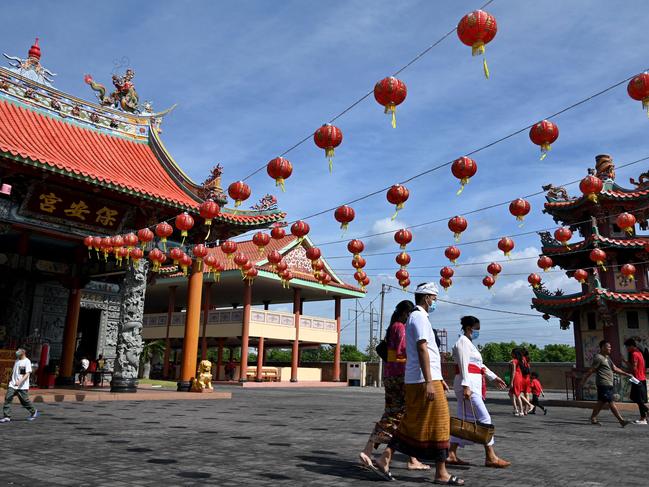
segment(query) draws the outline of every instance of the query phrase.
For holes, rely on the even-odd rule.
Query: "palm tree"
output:
[[[140,358],[140,365],[139,369],[141,377],[147,379],[149,378],[152,360],[156,357],[161,358],[165,351],[165,341],[161,339],[145,342]]]

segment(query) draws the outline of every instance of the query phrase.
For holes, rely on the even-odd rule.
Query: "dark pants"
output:
[[[645,404],[647,400],[647,391],[646,382],[642,382],[639,384],[631,384],[630,400],[637,404],[639,409],[640,415],[642,419],[646,419],[648,415],[649,409]]]
[[[13,397],[17,395],[19,399],[22,406],[24,407],[33,415],[36,411],[31,402],[29,398],[27,390],[17,390],[9,387],[6,394],[3,409],[3,417],[10,417],[11,404]]]
[[[536,407],[540,408],[540,409],[545,411],[545,409],[539,402],[539,396],[535,394],[533,394],[532,400],[532,404]]]

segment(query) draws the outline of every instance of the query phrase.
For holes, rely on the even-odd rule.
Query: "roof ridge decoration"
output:
[[[27,58],[23,59],[19,57],[10,55],[3,53],[4,57],[8,59],[11,67],[11,71],[35,82],[51,87],[53,83],[53,78],[57,75],[40,64],[41,52],[39,44],[39,38],[37,37],[34,43],[29,50]]]

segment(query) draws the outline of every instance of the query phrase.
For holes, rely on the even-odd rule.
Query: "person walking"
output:
[[[604,405],[608,404],[611,411],[623,428],[631,422],[622,417],[614,401],[614,373],[632,378],[632,375],[615,366],[610,358],[611,350],[611,344],[605,340],[599,342],[600,352],[594,356],[591,366],[582,378],[580,382],[580,388],[593,373],[596,373],[597,402],[593,409],[590,419],[591,424],[597,425],[601,425],[597,417]]]
[[[515,348],[511,353],[512,360],[510,362],[510,384],[509,395],[512,401],[514,412],[514,416],[522,416],[524,411],[520,396],[521,396],[523,388],[523,380],[520,368],[520,363],[522,362],[522,358]]]
[[[85,387],[86,383],[86,380],[90,363],[90,362],[85,355],[81,360],[80,365],[79,381],[81,387]]]
[[[536,414],[536,410],[537,408],[541,409],[546,416],[548,411],[549,410],[540,404],[539,399],[541,396],[545,397],[542,386],[539,379],[538,373],[532,371],[531,376],[531,385],[532,399],[532,403],[534,407],[529,414]]]
[[[630,399],[638,405],[640,415],[640,419],[634,421],[634,424],[647,425],[647,420],[649,409],[646,405],[647,399],[646,370],[646,366],[643,354],[639,349],[634,339],[629,337],[624,343],[630,358],[628,362],[630,372],[637,381],[637,385],[633,380],[631,384]]]
[[[31,414],[26,420],[31,421],[37,418],[39,414],[30,401],[28,393],[30,383],[29,380],[32,369],[31,361],[26,356],[26,352],[23,348],[19,348],[16,352],[16,359],[8,386],[3,408],[3,417],[0,421],[0,423],[7,423],[11,421],[11,404],[14,396],[18,396],[20,403]]]
[[[405,410],[405,401],[404,378],[406,362],[406,322],[415,305],[410,300],[404,300],[397,304],[386,332],[387,358],[384,363],[383,376],[383,381],[385,392],[385,405],[384,412],[381,418],[376,424],[363,451],[359,455],[362,467],[371,467],[373,450],[381,444],[388,444],[397,428]],[[429,470],[430,466],[422,463],[414,457],[410,457],[407,466],[408,470]]]
[[[453,358],[456,365],[454,384],[454,389],[457,402],[457,412],[458,418],[472,422],[477,421],[486,424],[491,424],[491,417],[485,405],[483,393],[483,376],[492,381],[501,389],[506,389],[506,383],[486,366],[483,362],[481,353],[472,341],[478,338],[480,330],[480,321],[475,316],[463,316],[461,320],[462,333],[452,349]],[[458,447],[463,447],[473,442],[459,438],[451,437],[449,454],[446,461],[447,465],[469,465],[469,463],[460,459],[457,455]],[[511,463],[498,457],[493,449],[494,441],[493,437],[485,447],[485,466],[492,468],[504,468],[509,467]]]
[[[450,474],[446,468],[446,460],[450,443],[450,418],[446,393],[448,386],[442,378],[441,358],[428,314],[435,310],[438,290],[434,283],[422,283],[417,286],[415,292],[416,309],[410,314],[406,326],[406,353],[407,357],[405,375],[405,412],[390,442],[381,457],[369,468],[387,481],[393,478],[389,470],[393,452],[398,451],[410,456],[435,462],[435,473],[433,483],[447,485],[464,485],[464,480]]]

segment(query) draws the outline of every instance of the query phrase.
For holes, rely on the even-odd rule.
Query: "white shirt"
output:
[[[8,386],[14,389],[23,390],[29,390],[29,378],[27,378],[23,384],[19,388],[17,385],[25,374],[31,373],[32,371],[31,361],[27,358],[23,359],[16,360],[13,369],[11,379]]]
[[[426,340],[428,351],[431,380],[443,380],[441,366],[441,356],[435,338],[432,326],[428,318],[428,314],[421,306],[417,306],[415,310],[411,313],[406,324],[406,353],[407,357],[404,383],[409,384],[423,383],[425,381],[423,373],[420,366],[417,342]]]
[[[89,367],[89,363],[90,363],[88,359],[82,359],[81,362],[81,366],[84,371],[88,369]]]
[[[471,340],[464,335],[461,335],[455,344],[452,350],[452,355],[454,360],[461,372],[455,376],[455,383],[460,382],[460,386],[468,386],[473,392],[480,393],[482,390],[482,374],[474,373],[470,373],[468,369],[470,363],[485,371],[486,376],[491,380],[495,380],[498,376],[484,365],[480,351],[476,347]]]

